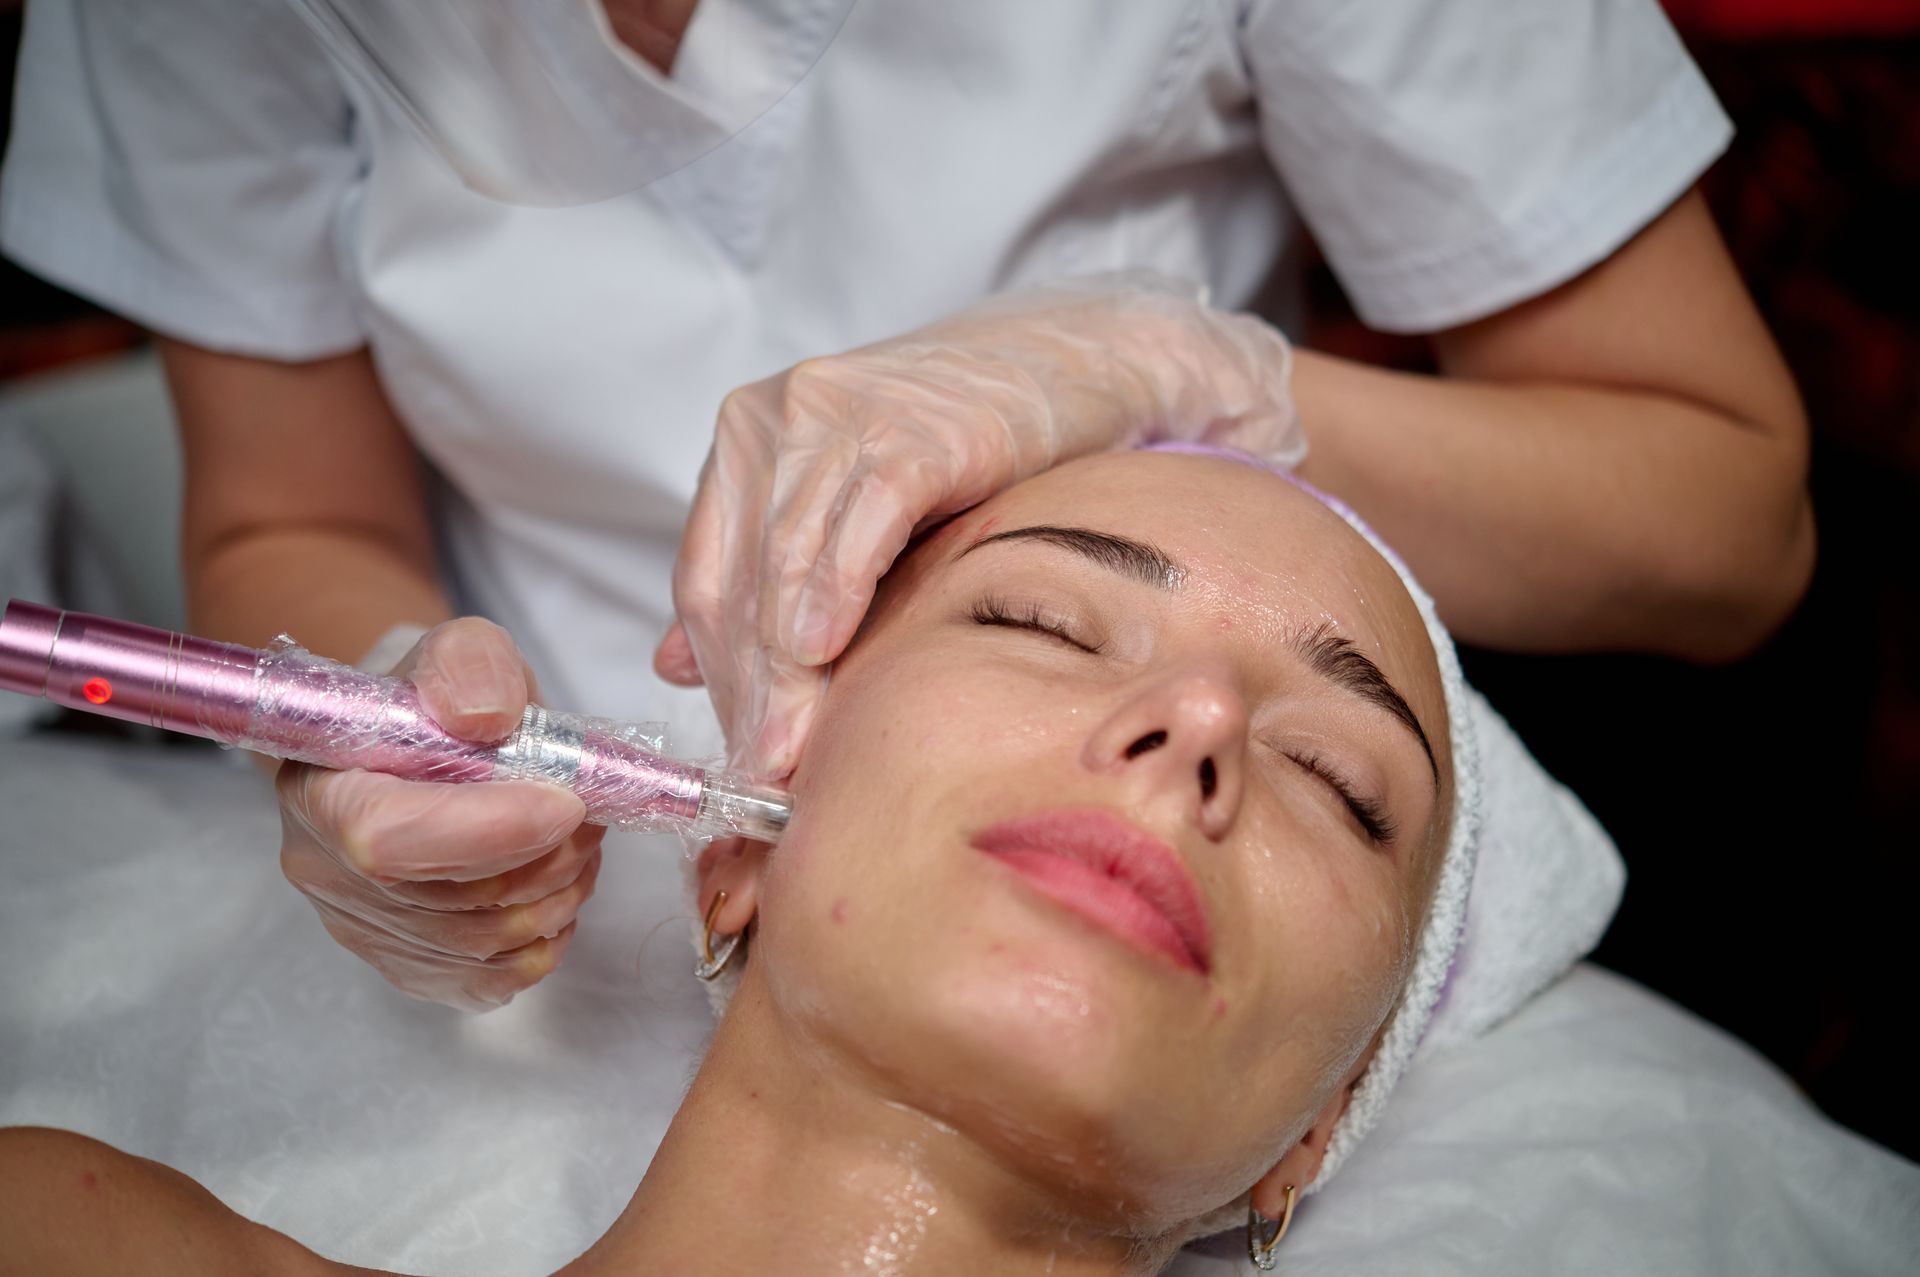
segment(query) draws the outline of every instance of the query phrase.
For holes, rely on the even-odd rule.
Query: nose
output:
[[[1176,803],[1181,817],[1196,824],[1208,839],[1224,838],[1238,812],[1244,793],[1248,724],[1245,702],[1228,679],[1208,672],[1192,671],[1136,689],[1098,726],[1086,746],[1084,762],[1092,771],[1129,778],[1143,801]]]

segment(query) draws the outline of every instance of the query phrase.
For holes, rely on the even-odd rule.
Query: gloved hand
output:
[[[357,770],[341,772],[286,762],[276,780],[283,825],[282,866],[286,876],[312,901],[329,933],[406,993],[473,1011],[501,1005],[554,970],[570,942],[576,913],[595,888],[605,828],[583,824],[584,804],[567,790],[534,782],[435,785]],[[410,679],[433,720],[457,736],[480,741],[500,740],[517,726],[527,702],[537,696],[533,674],[505,631],[485,620],[464,617],[430,630],[390,672]]]
[[[1306,453],[1288,389],[1291,358],[1287,340],[1259,319],[1211,310],[1188,288],[1138,275],[998,298],[905,337],[816,360],[735,391],[724,401],[676,566],[674,596],[679,619],[654,656],[657,671],[672,682],[707,684],[738,765],[776,779],[795,766],[825,681],[823,669],[848,644],[872,599],[878,580],[916,531],[1053,465],[1089,453],[1163,440],[1211,441],[1293,465]]]

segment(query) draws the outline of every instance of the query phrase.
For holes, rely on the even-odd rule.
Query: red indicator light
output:
[[[97,676],[86,681],[81,689],[86,700],[95,705],[103,705],[111,699],[113,692],[112,686],[108,680]]]

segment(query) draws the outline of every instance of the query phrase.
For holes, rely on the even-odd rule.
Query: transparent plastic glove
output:
[[[500,1006],[556,968],[570,941],[576,913],[594,889],[605,828],[582,824],[585,809],[578,797],[558,787],[516,780],[474,785],[415,782],[363,771],[333,771],[290,762],[281,767],[276,784],[283,824],[282,867],[287,877],[311,900],[332,937],[413,996],[468,1010]],[[508,735],[537,691],[532,673],[507,633],[484,619],[465,618],[433,628],[390,672],[411,679],[429,713],[444,729],[471,740],[492,741]]]
[[[675,569],[677,621],[655,654],[655,669],[672,682],[707,684],[738,765],[772,778],[788,774],[797,760],[825,679],[823,669],[849,642],[871,601],[877,581],[919,528],[967,508],[1030,475],[1084,454],[1162,440],[1208,441],[1294,465],[1306,452],[1289,393],[1290,348],[1279,332],[1255,318],[1212,310],[1195,291],[1152,276],[1127,276],[998,298],[907,336],[802,364],[732,393],[723,404]]]

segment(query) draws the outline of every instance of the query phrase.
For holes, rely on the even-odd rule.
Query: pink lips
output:
[[[1009,866],[1043,894],[1140,949],[1166,956],[1182,966],[1205,975],[1210,967],[1211,937],[1204,908],[1191,875],[1173,849],[1117,817],[1099,810],[1062,810],[1018,818],[998,824],[975,837],[971,845]]]

